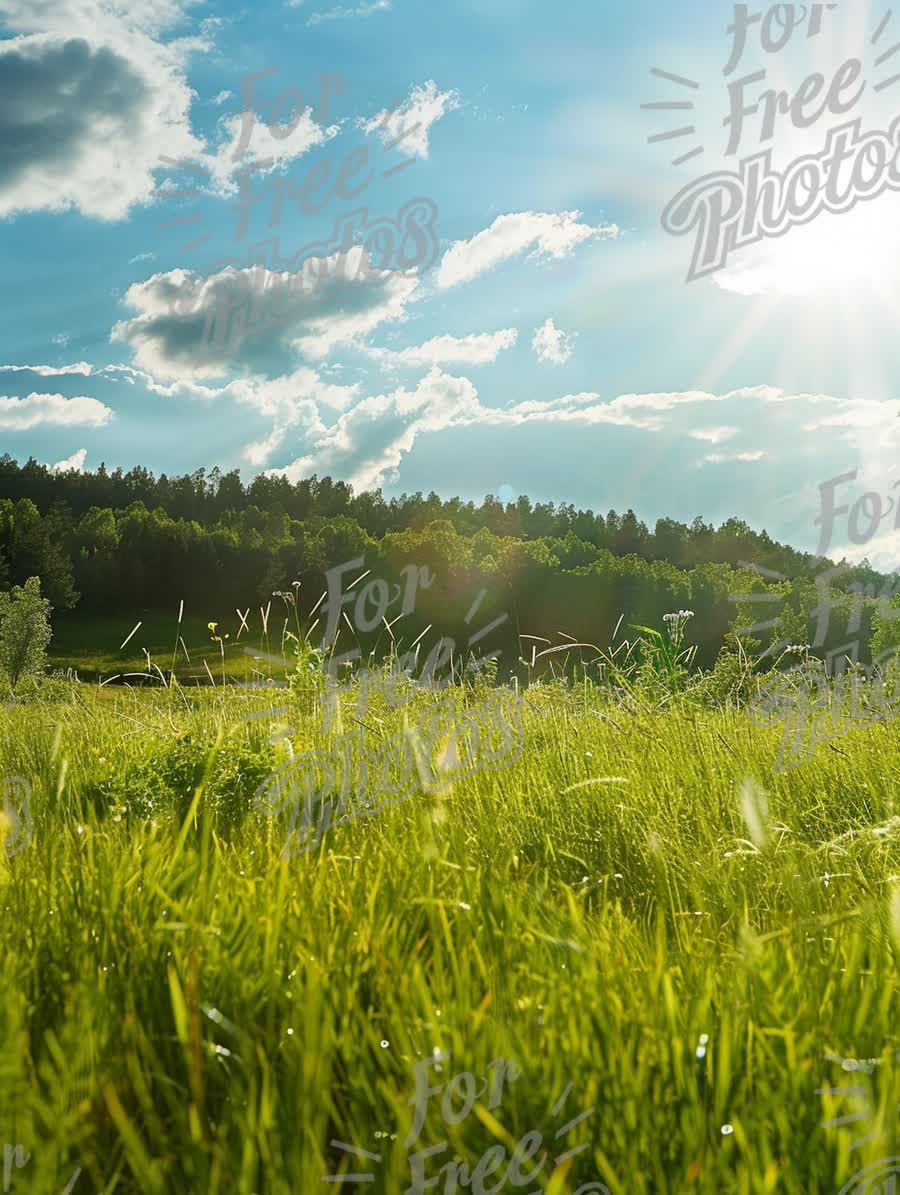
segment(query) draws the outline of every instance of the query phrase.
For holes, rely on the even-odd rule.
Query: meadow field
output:
[[[208,621],[218,621],[215,612],[207,618],[189,613],[177,624],[174,612],[135,610],[124,614],[85,614],[79,611],[64,612],[54,619],[53,638],[49,646],[48,663],[51,668],[62,670],[71,669],[84,681],[108,681],[146,672],[146,652],[165,668],[175,664],[182,682],[201,681],[209,684],[208,668],[220,670],[221,650],[211,639]],[[254,663],[235,636],[240,629],[240,622],[233,610],[220,615],[220,625],[228,627],[229,640],[223,644],[229,679],[252,680]],[[254,631],[260,622],[260,612],[253,611]]]
[[[272,693],[219,684],[135,689],[51,681],[0,712],[0,774],[28,779],[34,836],[7,859],[3,853],[0,1095],[5,1190],[42,1192],[257,1193],[456,1191],[831,1193],[883,1189],[870,1180],[894,1154],[900,1100],[897,962],[900,945],[900,733],[890,721],[823,743],[803,766],[777,771],[779,729],[756,726],[741,706],[682,691],[662,700],[547,676],[501,698],[516,703],[516,720],[481,733],[481,752],[506,732],[492,767],[464,767],[471,735],[442,725],[415,757],[417,772],[394,803],[369,804],[299,847],[288,801],[267,805],[259,796],[311,753],[352,744],[343,762],[358,779],[358,753],[409,740],[448,694],[413,687],[400,702],[348,680],[327,711],[316,679]],[[484,680],[455,689],[456,709],[479,710],[496,698]]]

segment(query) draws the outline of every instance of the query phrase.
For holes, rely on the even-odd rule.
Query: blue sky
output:
[[[67,468],[142,464],[169,473],[212,467],[332,474],[363,488],[563,500],[602,511],[632,507],[644,519],[738,516],[802,547],[815,547],[820,482],[857,469],[842,496],[892,492],[897,431],[897,195],[892,192],[732,254],[724,271],[687,283],[693,238],[667,235],[659,220],[667,201],[699,175],[736,165],[725,156],[730,4],[678,6],[651,0],[613,7],[580,0],[344,0],[265,0],[252,6],[209,0],[0,0],[4,42],[0,50],[0,242],[8,280],[0,346],[0,444],[13,455]],[[871,45],[886,7],[844,0],[811,38],[799,27],[782,53],[766,53],[754,25],[739,73],[767,69],[767,85],[796,89],[814,69],[826,76],[859,51],[868,88],[849,118],[828,112],[804,131],[783,117],[765,144],[759,115],[748,117],[740,156],[771,146],[777,164],[822,146],[829,129],[859,114],[866,128],[887,128],[900,106],[874,57],[900,38],[900,19]],[[276,321],[264,314],[209,345],[225,304],[249,278],[253,252],[264,253],[255,278],[268,286],[304,259],[348,272],[346,286],[326,286]],[[341,218],[361,210],[366,226],[402,219],[426,261],[402,274],[393,258],[333,240]],[[869,554],[885,563],[893,550],[887,520]],[[653,144],[647,138],[690,121],[695,135]],[[642,103],[689,100],[691,112],[641,109]],[[679,168],[671,160],[702,141],[707,152]],[[256,196],[239,237],[242,187]],[[693,88],[650,74],[654,67],[699,85]],[[250,142],[236,155],[245,121]]]

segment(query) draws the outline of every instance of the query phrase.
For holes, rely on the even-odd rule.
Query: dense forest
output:
[[[55,610],[89,612],[174,610],[182,599],[193,612],[213,616],[267,600],[299,583],[300,605],[309,611],[321,595],[325,570],[361,557],[374,574],[397,580],[407,564],[428,565],[439,582],[422,596],[409,630],[432,623],[463,637],[474,629],[462,623],[473,592],[489,591],[478,622],[507,613],[509,646],[519,650],[516,635],[544,636],[558,643],[560,633],[606,647],[620,622],[659,627],[666,612],[693,610],[689,636],[705,665],[713,661],[731,627],[769,622],[757,637],[762,644],[811,643],[822,656],[856,635],[864,662],[879,596],[893,596],[892,582],[865,565],[845,569],[830,582],[829,615],[823,619],[821,577],[833,566],[775,541],[735,518],[715,527],[698,518],[690,525],[660,518],[651,531],[630,509],[605,515],[567,505],[533,504],[526,496],[505,505],[490,495],[480,504],[417,494],[386,500],[379,491],[356,494],[345,483],[315,476],[296,482],[260,475],[245,486],[237,471],[154,477],[147,469],[57,473],[31,459],[21,466],[7,454],[0,459],[0,590],[37,575]],[[735,600],[755,593],[755,604]]]

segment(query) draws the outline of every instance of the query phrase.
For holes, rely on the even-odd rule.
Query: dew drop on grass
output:
[[[293,1028],[289,1027],[287,1030],[287,1035],[292,1036],[294,1032]]]
[[[387,1048],[388,1048],[389,1044],[389,1041],[385,1039],[386,1040],[382,1040],[380,1044],[382,1049]]]
[[[721,1127],[721,1134],[724,1136],[729,1136],[733,1134],[734,1130],[733,1126],[729,1124],[726,1124]]]

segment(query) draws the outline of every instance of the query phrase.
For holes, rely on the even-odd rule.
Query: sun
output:
[[[900,280],[900,195],[888,194],[840,215],[824,213],[807,225],[794,228],[781,237],[763,241],[736,254],[727,267],[714,275],[714,280],[721,289],[748,296],[768,294],[826,300],[833,296],[846,297],[855,293],[862,297]]]

